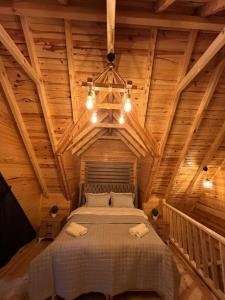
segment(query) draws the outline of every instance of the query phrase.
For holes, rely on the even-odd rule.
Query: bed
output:
[[[163,299],[168,300],[178,299],[179,279],[179,275],[171,253],[167,246],[163,243],[149,223],[147,217],[142,210],[137,208],[137,196],[135,199],[135,208],[89,207],[83,206],[84,202],[83,193],[89,191],[101,192],[110,189],[117,192],[130,191],[135,192],[135,187],[131,186],[110,187],[95,185],[97,186],[83,186],[81,190],[80,201],[80,207],[72,212],[66,224],[59,235],[54,242],[32,261],[29,270],[29,299],[34,300],[44,300],[51,296],[57,295],[66,300],[71,300],[82,294],[92,292],[99,292],[104,294],[108,297],[127,291],[135,291],[139,290],[146,291],[156,291]],[[72,221],[87,227],[88,233],[81,237],[75,238],[67,234],[66,229]],[[149,229],[149,233],[142,238],[138,238],[129,234],[129,228],[140,223],[144,223]]]

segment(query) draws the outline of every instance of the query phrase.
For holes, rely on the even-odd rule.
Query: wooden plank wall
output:
[[[133,177],[133,182],[135,185],[137,176],[136,171],[137,169],[136,164],[137,160],[135,156],[124,143],[119,140],[99,140],[91,146],[87,151],[82,154],[81,159],[80,180],[81,184],[85,182],[85,167],[86,161],[112,162],[117,162],[124,163],[128,162],[133,164],[133,168],[134,172]]]
[[[37,229],[40,223],[41,209],[41,192],[32,167],[23,143],[17,131],[11,115],[11,113],[4,97],[2,89],[0,87],[0,170],[7,181],[12,187],[12,190],[21,206],[35,229]]]

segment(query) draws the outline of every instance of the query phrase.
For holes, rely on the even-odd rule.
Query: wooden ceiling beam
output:
[[[194,65],[191,69],[180,82],[177,89],[177,93],[179,93],[183,91],[190,83],[204,68],[209,62],[222,48],[225,44],[225,27],[211,44]]]
[[[28,19],[25,17],[21,17],[21,23],[23,30],[24,35],[32,66],[40,79],[40,81],[36,82],[37,91],[39,97],[43,115],[47,130],[51,146],[53,153],[55,159],[56,167],[59,171],[58,173],[67,199],[71,199],[71,197],[67,181],[65,181],[66,177],[64,175],[65,171],[63,168],[63,164],[61,160],[60,156],[56,155],[57,146],[56,148],[57,143],[56,139],[54,135],[54,130],[53,125],[51,120],[51,116],[50,112],[48,108],[48,104],[47,97],[40,68],[37,55],[36,54],[35,46],[32,34],[30,28]]]
[[[97,22],[101,22],[105,23],[106,20],[105,15],[105,10],[96,8],[77,5],[60,6],[56,4],[49,5],[44,2],[24,1],[10,2],[5,1],[0,6],[1,14],[12,15],[48,18],[52,18],[81,21]],[[145,28],[150,28],[154,27],[174,29],[189,30],[195,29],[196,30],[211,31],[220,32],[224,27],[224,22],[220,23],[219,22],[211,21],[201,17],[174,14],[166,15],[167,14],[159,15],[146,11],[131,11],[128,10],[124,11],[118,11],[116,17],[117,24],[122,24],[134,26],[141,26]]]
[[[177,0],[158,0],[157,2],[156,11],[157,13],[160,12],[164,11],[176,1]]]
[[[154,158],[153,166],[150,171],[149,177],[149,181],[147,186],[145,194],[144,201],[148,201],[151,195],[153,188],[153,184],[158,174],[159,169],[165,148],[168,138],[173,122],[175,115],[178,103],[180,98],[181,92],[177,92],[177,90],[175,90],[173,97],[172,95],[171,107],[167,121],[166,129],[162,137],[160,148],[159,152],[160,154],[159,158]],[[192,54],[197,37],[198,32],[194,30],[190,32],[190,33],[187,46],[185,50],[184,56],[182,61],[178,78],[177,82],[177,86],[187,72],[189,64],[190,64]]]
[[[205,17],[207,17],[211,15],[215,14],[224,10],[225,10],[225,0],[212,0],[214,1],[209,1],[202,6],[200,10],[200,16]]]
[[[30,138],[25,125],[18,105],[11,85],[6,72],[5,67],[3,63],[2,58],[0,58],[0,81],[5,95],[9,105],[11,111],[18,130],[23,141],[25,147],[32,166],[37,179],[42,191],[45,196],[48,196],[48,192],[46,184],[44,180],[43,175],[39,166],[34,149],[30,140]]]
[[[22,68],[29,78],[31,78],[36,84],[40,82],[40,78],[37,73],[24,56],[19,49],[15,43],[9,35],[1,24],[0,25],[0,41],[5,47],[8,51],[13,57],[16,61]],[[1,8],[0,10],[1,12]]]
[[[155,49],[156,45],[157,35],[157,30],[158,29],[154,28],[151,30],[150,37],[150,43],[147,60],[147,74],[146,79],[147,77],[145,88],[145,93],[142,111],[140,122],[141,126],[145,128],[145,124],[148,106],[150,95],[151,81],[152,77],[152,73],[154,62]]]
[[[97,123],[96,122],[95,127],[102,128],[112,128],[116,129],[120,128],[124,128],[124,125],[123,124],[115,123]]]
[[[194,176],[185,192],[185,193],[187,196],[191,194],[193,190],[193,188],[203,170],[203,167],[209,164],[216,152],[218,148],[221,144],[223,141],[225,137],[225,121],[216,136],[216,137],[210,147],[208,152],[207,152],[200,165]]]
[[[66,43],[67,59],[69,76],[70,92],[71,97],[72,111],[73,120],[75,123],[78,117],[79,108],[79,104],[76,97],[75,88],[75,76],[73,58],[73,44],[72,35],[71,22],[67,20],[64,20],[65,34],[66,39]]]
[[[180,154],[173,173],[170,179],[170,180],[169,184],[167,188],[165,197],[168,198],[169,195],[172,189],[174,181],[184,160],[194,135],[197,131],[199,127],[203,117],[204,113],[208,106],[212,98],[214,93],[225,67],[225,59],[222,59],[215,69],[214,70],[211,76],[206,90],[194,119],[190,128],[184,145]]]

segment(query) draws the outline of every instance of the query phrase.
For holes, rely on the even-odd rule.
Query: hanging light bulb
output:
[[[93,109],[94,105],[95,94],[94,91],[89,91],[86,102],[86,108],[89,110]]]
[[[96,122],[97,124],[98,119],[97,118],[97,114],[95,111],[92,115],[91,120],[91,122],[95,124]]]
[[[204,188],[211,189],[213,185],[212,181],[208,179],[205,179],[203,182],[203,184]]]
[[[119,122],[122,126],[125,122],[125,118],[123,114],[121,114],[119,118]]]
[[[126,112],[130,112],[132,108],[131,98],[129,92],[126,96],[125,102],[124,105],[124,111]]]

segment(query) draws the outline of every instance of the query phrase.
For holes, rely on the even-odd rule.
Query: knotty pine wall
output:
[[[195,206],[197,208],[203,211],[211,214],[215,216],[220,218],[225,219],[225,166],[221,167],[223,168],[218,169],[218,170],[215,176],[211,180],[213,181],[213,185],[212,189],[206,189],[202,188],[201,191],[201,195],[198,201]]]
[[[35,229],[37,229],[40,223],[41,211],[41,191],[30,163],[29,158],[19,134],[13,121],[12,117],[1,88],[0,89],[0,170],[8,184],[12,186],[12,190],[21,206]]]
[[[81,183],[84,183],[85,177],[85,162],[88,161],[108,161],[113,162],[111,161],[120,162],[133,162],[134,168],[134,174],[133,176],[134,184],[136,184],[137,174],[136,172],[137,168],[137,158],[122,141],[118,140],[99,140],[91,146],[88,150],[83,153],[81,157],[80,180]]]

